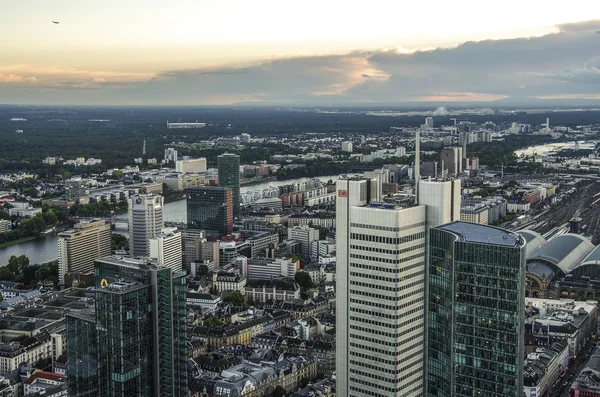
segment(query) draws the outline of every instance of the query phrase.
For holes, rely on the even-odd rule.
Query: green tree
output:
[[[204,265],[199,265],[196,273],[198,277],[204,277],[208,275],[209,274],[209,270],[208,266]]]
[[[300,271],[295,274],[294,281],[302,288],[306,290],[307,289],[311,288],[313,286],[312,281],[310,275],[306,272]]]
[[[123,172],[119,170],[114,170],[111,175],[111,178],[114,179],[119,179],[123,177]]]
[[[234,305],[235,306],[240,306],[238,307],[245,306],[246,303],[243,294],[239,291],[234,291],[231,296],[224,299],[224,301],[228,302]]]
[[[285,397],[287,393],[286,392],[286,391],[282,386],[278,385],[271,393],[271,397]]]

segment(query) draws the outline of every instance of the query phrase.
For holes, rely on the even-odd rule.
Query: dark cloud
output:
[[[570,96],[597,94],[600,81],[600,35],[596,33],[600,26],[600,21],[588,21],[579,23],[560,25],[555,33],[539,37],[468,42],[453,48],[439,48],[411,53],[392,51],[363,51],[340,55],[310,56],[277,59],[242,67],[168,71],[143,81],[128,82],[78,81],[72,79],[63,84],[53,83],[52,95],[47,95],[30,86],[19,89],[18,84],[0,84],[0,102],[43,102],[47,100],[59,103],[214,104],[242,102],[300,102],[313,104],[372,102],[401,102],[442,97],[459,100],[481,96],[492,99],[503,97]],[[85,97],[86,88],[90,94]]]

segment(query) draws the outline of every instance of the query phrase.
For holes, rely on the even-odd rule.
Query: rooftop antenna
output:
[[[420,131],[418,128],[416,132],[415,143],[415,204],[419,205],[418,204],[418,200],[419,200],[418,196],[420,176]]]

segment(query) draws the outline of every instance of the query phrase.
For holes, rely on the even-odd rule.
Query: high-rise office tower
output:
[[[432,129],[434,127],[433,118],[434,117],[426,117],[425,122],[426,127]]]
[[[195,229],[203,229],[208,236],[221,236],[233,233],[233,193],[231,188],[221,187],[217,187],[198,186],[185,188],[187,207],[187,219],[188,227]]]
[[[181,233],[175,228],[164,228],[159,235],[154,238],[150,239],[150,258],[159,265],[165,266],[170,268],[174,271],[183,271],[182,258],[182,244]]]
[[[387,397],[410,397],[423,395],[425,324],[425,207],[421,205],[403,207],[375,202],[377,195],[377,179],[356,178],[337,180],[336,223],[337,260],[336,311],[336,385],[338,395],[350,397],[374,396]]]
[[[131,196],[128,200],[128,213],[130,241],[130,255],[134,257],[148,256],[150,252],[150,245],[149,240],[159,235],[164,226],[163,217],[163,212],[164,198],[156,194],[138,194]]]
[[[67,314],[67,375],[69,396],[132,397],[187,397],[186,289],[185,272],[173,272],[170,268],[154,264],[147,258],[124,258],[116,256],[110,256],[97,260],[95,266],[96,285],[95,296],[95,310],[85,313]]]
[[[240,179],[239,175],[240,163],[240,159],[238,155],[227,153],[218,156],[218,181],[219,187],[231,188],[233,200],[233,218],[240,218]]]
[[[94,269],[94,260],[111,254],[111,231],[110,224],[103,219],[94,219],[87,221],[82,221],[76,224],[73,229],[62,232],[58,234],[58,248],[59,278],[60,284],[64,283],[65,274],[70,273],[79,273],[83,274],[92,272]]]
[[[515,233],[491,226],[461,222],[455,222],[430,229],[428,257],[428,312],[427,375],[428,395],[434,397],[521,397],[523,392],[524,329],[523,324],[525,281],[525,240]]]
[[[458,179],[434,179],[430,178],[426,180],[419,181],[418,198],[418,204],[426,206],[427,220],[427,228],[433,227],[460,220],[461,198],[461,181]]]
[[[459,175],[462,171],[463,162],[462,159],[462,147],[451,147],[442,149],[440,156],[440,163],[443,163],[442,172],[446,171],[451,176],[455,176]]]

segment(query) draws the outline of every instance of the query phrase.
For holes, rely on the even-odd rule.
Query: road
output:
[[[570,386],[580,372],[584,369],[588,362],[591,356],[588,352],[595,347],[593,347],[596,342],[596,339],[590,339],[584,348],[581,352],[579,357],[570,365],[568,370],[560,381],[558,390],[555,390],[548,395],[548,397],[569,397],[570,390]]]

